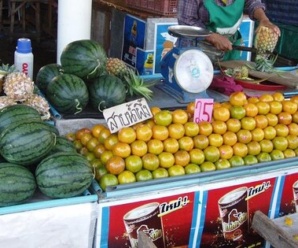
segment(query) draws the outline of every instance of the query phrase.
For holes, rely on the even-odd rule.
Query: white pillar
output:
[[[92,4],[92,0],[58,0],[58,20],[57,43],[57,63],[60,64],[60,57],[62,52],[66,45],[73,41],[77,40],[86,39],[91,39],[91,26]]]

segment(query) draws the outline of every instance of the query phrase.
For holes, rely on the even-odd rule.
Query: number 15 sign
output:
[[[212,119],[213,108],[213,104],[214,100],[212,99],[196,99],[195,104],[194,118],[194,122],[199,123],[199,122],[206,121],[210,122]]]

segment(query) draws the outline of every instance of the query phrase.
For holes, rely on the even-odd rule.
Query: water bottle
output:
[[[14,56],[14,64],[17,70],[24,73],[30,77],[33,81],[33,67],[34,59],[32,51],[31,40],[27,38],[19,38],[17,42],[16,50]]]

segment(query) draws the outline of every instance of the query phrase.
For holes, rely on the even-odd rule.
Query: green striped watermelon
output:
[[[40,68],[36,76],[35,83],[38,88],[45,94],[47,86],[53,78],[63,73],[63,71],[61,65],[54,63],[50,64],[47,64]]]
[[[22,166],[10,163],[5,163],[0,163],[0,207],[14,205],[22,203],[26,201],[32,197],[35,192],[36,188],[36,183],[34,175],[26,168]]]
[[[104,110],[106,108],[112,107],[119,104],[124,103],[126,98],[126,89],[124,84],[118,77],[111,75],[104,75],[102,76],[97,78],[93,80],[88,84],[89,96],[91,105],[95,110],[100,111]]]
[[[14,123],[21,122],[23,122],[27,120],[34,121],[42,121],[41,116],[38,111],[34,108],[26,105],[21,104],[18,104],[14,105],[8,106],[0,110],[0,133],[7,127]]]
[[[0,153],[7,162],[14,163],[21,165],[29,166],[33,164],[37,163],[47,155],[52,149],[55,143],[56,134],[52,132],[46,124],[42,122],[33,122],[28,122],[16,123],[11,125],[3,130],[0,135]]]
[[[106,53],[101,44],[95,41],[91,40],[78,40],[70,43],[65,47],[61,54],[60,59],[63,70],[67,73],[76,75],[84,79],[91,79],[101,75],[106,72],[106,65],[107,57]]]
[[[42,193],[49,197],[54,198],[66,198],[80,195],[90,186],[94,177],[88,161],[84,156],[70,152],[59,152],[61,153],[56,153],[47,157],[40,162],[36,168],[35,175],[38,187]]]
[[[77,153],[76,149],[73,142],[67,139],[66,137],[62,136],[57,136],[56,138],[56,142],[52,150],[51,149],[51,154],[53,154],[59,152],[72,152]]]
[[[57,76],[48,84],[46,94],[47,98],[49,101],[57,111],[63,114],[75,114],[79,113],[87,106],[89,99],[89,95],[87,87],[85,83],[82,79],[75,75],[71,74],[64,74]]]

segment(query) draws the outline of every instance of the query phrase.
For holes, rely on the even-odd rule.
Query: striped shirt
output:
[[[178,5],[178,11],[177,16],[179,25],[185,25],[196,26],[206,28],[205,24],[209,22],[209,14],[206,8],[204,7],[203,0],[179,0]],[[260,8],[265,9],[265,5],[259,0],[245,0],[244,14],[248,14],[251,19],[254,20],[253,15],[255,9]],[[238,0],[213,0],[220,6],[227,6]]]

